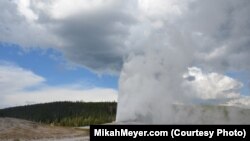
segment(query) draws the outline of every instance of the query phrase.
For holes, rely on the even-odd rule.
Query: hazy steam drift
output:
[[[227,72],[244,73],[249,74],[249,68],[250,52],[249,44],[250,38],[249,33],[244,31],[250,28],[249,24],[250,19],[247,13],[250,13],[250,2],[243,0],[236,1],[232,0],[200,0],[184,1],[172,0],[168,1],[159,0],[155,1],[139,1],[138,11],[141,17],[140,21],[136,27],[138,32],[130,33],[138,35],[134,45],[141,50],[132,54],[128,57],[121,72],[119,92],[117,121],[153,123],[250,123],[249,116],[249,112],[245,112],[238,108],[220,107],[215,105],[226,105],[231,103],[236,100],[241,101],[249,101],[249,96],[242,96],[239,90],[243,87],[243,83],[230,77],[225,75]],[[241,106],[250,107],[243,103],[233,105],[236,106]],[[214,105],[212,106],[197,106],[204,105]]]

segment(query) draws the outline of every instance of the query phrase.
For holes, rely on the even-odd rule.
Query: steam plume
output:
[[[119,92],[117,121],[152,123],[249,123],[245,115],[239,115],[243,112],[237,108],[210,106],[213,105],[222,105],[233,99],[233,100],[242,98],[240,91],[243,84],[237,80],[225,75],[226,72],[232,71],[239,72],[243,70],[248,73],[250,64],[245,59],[250,60],[250,51],[249,44],[250,38],[249,33],[243,31],[250,28],[249,24],[250,19],[246,12],[250,12],[250,2],[243,0],[236,1],[230,0],[205,0],[179,1],[175,0],[165,1],[158,0],[156,1],[139,1],[138,6],[138,10],[141,17],[136,30],[131,30],[131,38],[135,33],[137,41],[133,41],[135,48],[139,48],[137,52],[132,52],[126,60],[121,73],[119,85]],[[208,105],[206,106],[196,106],[198,105]]]

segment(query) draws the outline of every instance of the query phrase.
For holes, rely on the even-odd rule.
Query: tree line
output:
[[[0,109],[0,117],[10,117],[23,119],[37,122],[60,126],[84,126],[92,124],[99,124],[111,122],[115,120],[117,103],[115,102],[51,102],[53,103],[48,103],[29,105],[14,107],[4,109]]]

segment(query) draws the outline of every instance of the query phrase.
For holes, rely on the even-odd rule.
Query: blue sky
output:
[[[10,62],[15,64],[23,68],[30,70],[35,73],[46,78],[46,84],[52,86],[61,85],[65,85],[75,83],[80,83],[88,87],[101,87],[108,88],[117,89],[118,85],[118,76],[114,75],[104,74],[99,75],[83,67],[79,67],[71,65],[64,59],[61,53],[56,51],[57,50],[49,49],[43,50],[38,48],[36,49],[31,49],[25,50],[19,46],[14,44],[0,43],[0,60]]]
[[[113,74],[100,74],[79,66],[74,65],[65,59],[62,54],[54,49],[49,48],[45,49],[37,48],[25,48],[16,44],[6,43],[0,42],[0,49],[0,87],[3,93],[0,95],[1,101],[0,108],[31,104],[48,102],[59,101],[117,101],[118,76]]]
[[[190,85],[190,95],[209,100],[219,98],[232,99],[247,105],[250,100],[250,50],[249,46],[250,36],[246,29],[250,29],[249,21],[250,3],[245,1],[223,0],[219,3],[215,0],[186,1],[176,0],[157,0],[153,1],[147,0],[111,0],[105,1],[93,0],[75,0],[71,3],[67,0],[14,0],[10,1],[0,1],[0,88],[2,92],[0,96],[0,108],[16,105],[23,105],[29,103],[34,103],[69,100],[74,101],[117,101],[117,97],[125,93],[128,102],[141,90],[145,90],[152,86],[149,96],[154,98],[155,94],[173,90],[172,94],[181,93],[185,94],[186,92],[175,92],[182,87],[180,83],[173,85],[165,82],[179,82],[179,77],[187,73],[190,81],[180,80]],[[163,90],[158,92],[155,88]]]
[[[118,81],[119,77],[117,75],[105,74],[98,74],[88,69],[71,64],[67,62],[61,53],[57,51],[50,48],[46,49],[35,48],[31,49],[24,49],[20,46],[15,44],[5,43],[0,43],[0,60],[15,64],[23,68],[30,70],[35,73],[46,78],[46,84],[52,86],[63,85],[67,85],[77,83],[83,84],[82,85],[87,88],[96,87],[110,88],[118,90]],[[225,74],[244,83],[244,87],[241,89],[241,93],[245,95],[249,95],[249,88],[248,84],[250,84],[249,79],[244,72],[228,72]]]
[[[241,94],[243,95],[250,96],[250,77],[247,72],[243,71],[237,72],[232,71],[228,72],[224,75],[227,75],[237,80],[238,80],[243,83],[243,87],[241,89]]]

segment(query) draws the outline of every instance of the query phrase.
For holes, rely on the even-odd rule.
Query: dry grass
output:
[[[16,141],[27,140],[46,139],[57,139],[70,138],[74,138],[85,137],[89,135],[88,131],[73,128],[61,127],[52,126],[41,124],[36,123],[24,120],[17,119],[11,118],[0,118],[0,140],[7,140]]]

